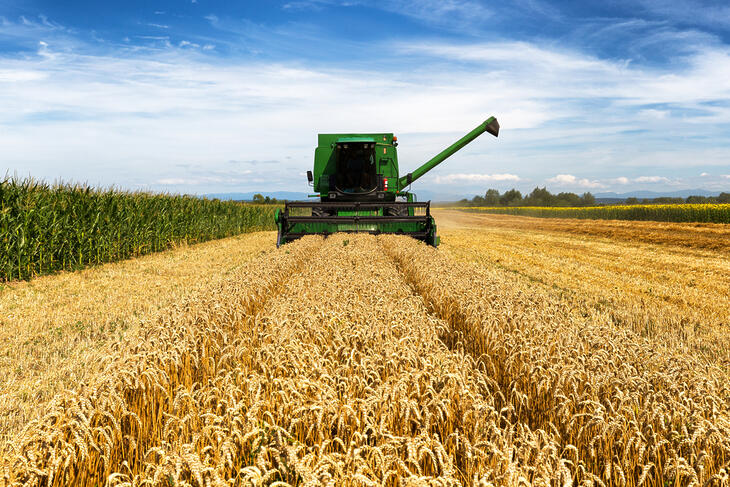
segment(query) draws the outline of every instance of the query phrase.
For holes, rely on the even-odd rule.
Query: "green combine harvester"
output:
[[[435,222],[430,213],[430,202],[417,202],[414,194],[407,191],[412,183],[485,132],[498,136],[499,125],[495,116],[490,118],[414,171],[400,177],[397,155],[397,138],[391,133],[345,134],[319,134],[315,154],[313,171],[307,171],[308,182],[318,194],[309,196],[320,198],[318,202],[287,202],[283,210],[277,210],[275,220],[278,227],[277,247],[306,235],[328,235],[340,232],[361,232],[375,234],[399,234],[408,235],[434,246],[439,244]]]

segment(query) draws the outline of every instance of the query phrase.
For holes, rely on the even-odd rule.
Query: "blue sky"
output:
[[[65,2],[0,0],[0,168],[13,175],[87,182],[97,185],[191,193],[254,191],[307,191],[305,171],[311,168],[317,132],[393,131],[400,137],[399,157],[403,171],[412,169],[490,115],[497,116],[503,128],[498,140],[484,135],[413,186],[443,194],[477,194],[490,187],[585,192],[672,191],[686,188],[730,191],[730,7],[727,3],[690,0],[619,0],[608,2],[524,0],[500,3],[475,0],[293,0],[250,2],[186,1]]]

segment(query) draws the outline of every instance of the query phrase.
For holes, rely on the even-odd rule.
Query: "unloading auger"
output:
[[[414,194],[405,190],[415,181],[485,132],[498,136],[499,126],[496,117],[491,117],[411,173],[400,177],[397,155],[397,137],[390,133],[346,134],[319,134],[315,154],[313,171],[307,171],[308,182],[318,194],[310,196],[319,197],[319,202],[287,202],[283,210],[277,210],[275,220],[278,227],[277,247],[306,235],[328,235],[340,232],[364,232],[374,234],[405,234],[434,246],[439,244],[435,222],[430,213],[430,202],[417,202]]]

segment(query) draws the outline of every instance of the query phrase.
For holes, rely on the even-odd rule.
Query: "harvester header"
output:
[[[338,134],[319,134],[315,154],[313,171],[307,171],[307,179],[319,198],[319,202],[292,202],[285,205],[284,211],[277,211],[276,220],[279,232],[277,246],[309,234],[327,235],[338,232],[357,232],[406,234],[435,246],[439,243],[434,220],[430,213],[430,202],[418,203],[413,193],[405,191],[412,183],[485,132],[498,136],[499,125],[495,117],[491,117],[412,172],[400,177],[397,155],[397,137],[390,133]]]

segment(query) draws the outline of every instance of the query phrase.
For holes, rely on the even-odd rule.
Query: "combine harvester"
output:
[[[308,182],[318,194],[310,196],[319,197],[319,202],[287,202],[283,211],[277,210],[275,220],[278,227],[277,247],[306,235],[328,235],[340,232],[361,232],[375,234],[399,234],[408,235],[434,246],[439,244],[435,222],[430,213],[430,202],[416,202],[415,194],[406,191],[412,183],[485,132],[498,136],[499,124],[495,117],[490,118],[414,171],[400,177],[397,155],[397,138],[391,133],[347,134],[319,134],[315,154],[313,171],[307,171]]]

